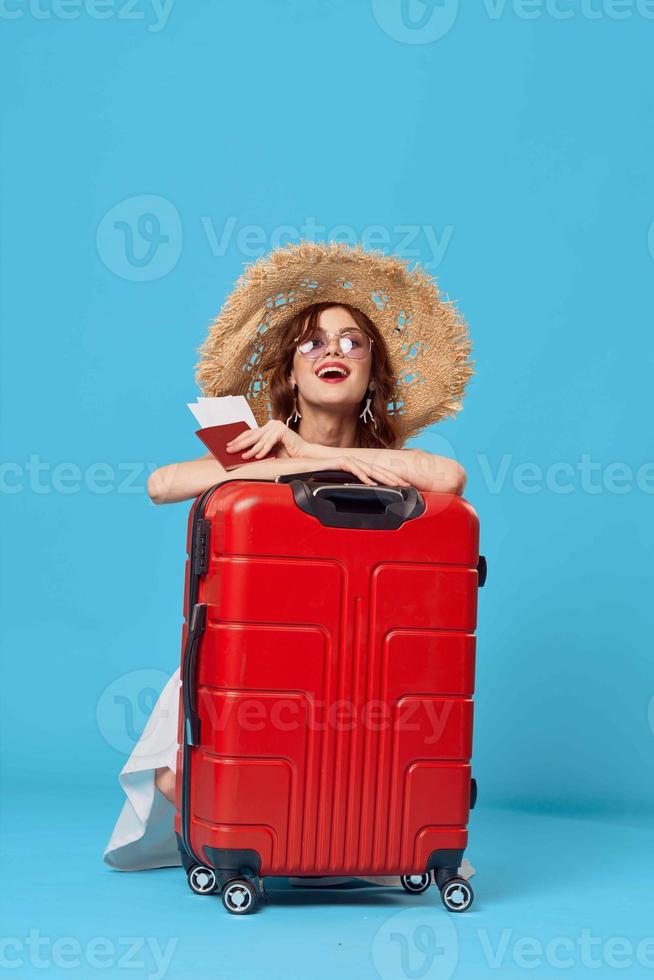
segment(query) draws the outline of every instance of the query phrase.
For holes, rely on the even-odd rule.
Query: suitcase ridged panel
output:
[[[288,558],[223,556],[218,555],[202,595],[209,608],[209,621],[241,634],[243,660],[250,665],[250,682],[261,703],[268,699],[288,699],[292,692],[301,690],[307,702],[312,734],[304,765],[287,755],[297,774],[292,798],[277,805],[279,820],[285,829],[273,858],[273,867],[279,874],[289,865],[306,869],[329,865],[330,829],[334,764],[334,732],[325,719],[327,708],[337,690],[344,642],[341,634],[346,620],[342,608],[342,598],[346,592],[347,566],[338,561],[309,558],[292,560]],[[305,639],[312,633],[321,637],[323,666],[319,683],[315,673],[305,678]],[[263,663],[274,656],[285,659],[284,678],[272,679],[270,668]],[[253,634],[261,640],[265,630],[267,656],[259,655],[256,669],[252,665]],[[203,641],[200,663],[223,659],[222,645],[214,646],[214,657],[205,656],[208,638]],[[233,739],[240,742],[240,753],[245,759],[253,747],[246,740],[242,727]],[[266,727],[266,753],[274,727]],[[253,809],[265,801],[247,796]],[[235,672],[234,655],[226,654]],[[293,735],[296,742],[301,731],[299,727]],[[280,639],[288,644],[284,650],[280,646]],[[221,814],[221,805],[216,803],[217,814]]]
[[[387,562],[371,569],[369,614],[370,618],[369,698],[377,700],[391,712],[391,723],[366,733],[366,765],[364,771],[364,804],[361,815],[360,862],[380,872],[389,864],[406,861],[407,847],[413,848],[413,836],[420,828],[413,828],[405,813],[404,800],[407,790],[403,773],[413,760],[422,756],[441,758],[453,755],[467,764],[472,746],[466,730],[471,727],[472,702],[457,702],[471,685],[470,633],[476,626],[476,572],[467,568]],[[389,677],[389,638],[393,638],[395,659],[402,662]],[[437,669],[426,671],[425,657],[441,654]],[[429,741],[439,720],[444,726],[439,745]],[[450,667],[445,658],[452,649],[459,654]],[[464,825],[467,820],[467,810],[455,821]],[[439,636],[441,647],[437,647],[435,630],[448,631]],[[414,680],[421,675],[424,685],[420,691]],[[440,693],[451,694],[451,699],[438,698]],[[412,690],[422,697],[409,696]]]

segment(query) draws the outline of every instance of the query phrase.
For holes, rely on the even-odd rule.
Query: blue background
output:
[[[110,918],[151,901],[166,880],[172,909],[180,896],[178,871],[120,877],[99,861],[123,798],[115,778],[156,694],[178,662],[187,504],[155,508],[144,491],[149,469],[200,453],[186,403],[199,394],[192,377],[197,347],[243,265],[313,220],[324,236],[363,239],[424,263],[469,320],[477,368],[461,414],[421,435],[415,444],[458,457],[468,472],[467,498],[479,513],[489,581],[480,596],[475,744],[482,835],[472,827],[470,857],[478,867],[479,911],[513,927],[511,896],[524,902],[524,887],[506,876],[516,832],[540,843],[515,874],[529,877],[529,903],[561,904],[561,891],[540,888],[553,858],[574,862],[580,836],[597,844],[580,872],[590,876],[565,922],[584,921],[583,909],[613,887],[605,855],[624,868],[619,850],[631,842],[630,863],[646,860],[630,828],[652,825],[654,725],[651,580],[654,476],[651,420],[654,157],[651,57],[654,23],[643,4],[471,4],[428,7],[413,0],[403,22],[401,0],[176,1],[164,14],[145,1],[110,0],[101,20],[92,7],[6,0],[0,16],[4,99],[2,354],[3,551],[3,784],[9,792],[3,833],[23,883],[11,889],[14,936],[47,922],[51,904],[36,912],[23,858],[35,845],[44,848],[33,873],[49,865],[50,897],[66,895],[71,913],[86,890],[107,897],[103,934],[124,935]],[[290,965],[281,946],[266,975],[301,975],[302,951]],[[132,704],[130,721],[107,708],[109,684]],[[85,863],[80,889],[66,876],[78,844]],[[377,976],[365,942],[351,975]],[[189,945],[179,950],[168,975],[190,969]],[[47,816],[48,836],[25,829],[38,811]],[[352,899],[359,918],[370,911],[368,890]],[[639,936],[634,892],[623,916]],[[318,920],[325,908],[314,897],[305,908]],[[585,458],[593,467],[590,483],[578,468]],[[142,222],[145,212],[156,213],[160,229]],[[344,968],[324,952],[324,969]],[[195,917],[198,899],[182,896]]]

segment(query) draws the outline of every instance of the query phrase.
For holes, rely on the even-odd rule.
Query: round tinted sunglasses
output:
[[[353,359],[364,359],[370,353],[373,339],[359,330],[348,330],[340,334],[327,334],[323,331],[317,331],[307,340],[297,346],[298,352],[307,359],[318,359],[324,356],[330,339],[334,336],[338,337],[340,351],[346,357]],[[294,338],[294,342],[298,340],[299,335]]]

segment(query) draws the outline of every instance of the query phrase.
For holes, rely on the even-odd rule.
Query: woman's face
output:
[[[298,401],[300,395],[304,405],[315,405],[324,408],[344,409],[358,406],[366,393],[371,372],[372,356],[371,351],[362,360],[346,356],[341,352],[337,335],[351,335],[355,342],[357,336],[367,349],[370,342],[347,309],[335,305],[319,313],[316,331],[313,336],[314,346],[317,340],[327,340],[324,348],[316,359],[305,357],[296,349],[293,359],[289,382],[298,384]],[[324,368],[329,365],[340,367],[341,371],[331,373]]]

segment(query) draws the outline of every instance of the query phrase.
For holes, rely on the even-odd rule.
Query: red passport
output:
[[[247,447],[239,452],[229,453],[226,449],[226,444],[244,431],[252,429],[244,420],[202,428],[196,431],[196,434],[208,449],[226,470],[254,461],[251,456],[243,460],[240,453],[252,447]],[[258,457],[255,461],[277,458],[273,451],[262,457]]]

